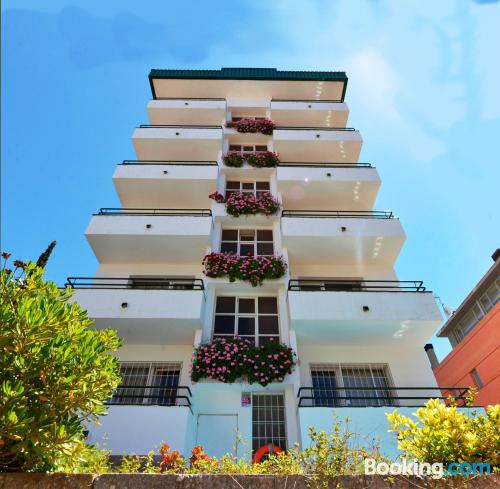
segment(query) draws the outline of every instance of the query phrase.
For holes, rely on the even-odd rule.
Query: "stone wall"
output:
[[[52,474],[0,473],[0,489],[187,489],[312,489],[319,486],[305,476],[205,475],[190,475],[132,474],[106,474],[102,475],[84,474]],[[344,476],[327,485],[318,485],[323,489],[329,488],[362,489],[396,489],[403,488],[407,489],[424,488],[457,488],[485,489],[500,487],[500,474],[485,476],[477,476],[469,479],[457,477],[437,480],[396,476],[389,479],[381,476]]]

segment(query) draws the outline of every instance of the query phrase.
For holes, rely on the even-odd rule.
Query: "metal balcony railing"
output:
[[[74,289],[129,289],[162,290],[204,290],[204,284],[202,279],[159,277],[68,277],[64,286]]]
[[[328,279],[290,279],[288,289],[290,291],[324,291],[371,292],[427,292],[422,281],[370,280],[350,280]]]
[[[332,163],[310,162],[312,163],[304,162],[281,162],[276,166],[281,167],[289,167],[322,168],[375,168],[369,163]]]
[[[163,165],[186,166],[217,166],[217,161],[176,161],[164,160],[166,161],[158,160],[125,160],[119,165]]]
[[[283,126],[276,126],[275,125],[274,130],[299,130],[322,131],[358,131],[354,128],[346,127],[315,127],[311,126],[307,127]]]
[[[343,101],[341,100],[322,100],[302,99],[271,99],[271,103],[274,102],[304,102],[312,104],[325,103],[343,103]]]
[[[395,215],[390,211],[351,211],[347,210],[343,211],[335,210],[282,210],[282,217],[298,217],[305,218],[303,217],[314,218],[347,218],[370,219],[393,219]]]
[[[142,128],[175,128],[198,129],[222,129],[222,125],[197,125],[179,124],[171,125],[151,124],[142,124],[137,127]]]
[[[102,216],[128,216],[132,215],[143,216],[183,216],[206,217],[212,216],[212,213],[210,209],[160,209],[138,208],[100,208],[99,212],[93,215]]]
[[[111,399],[105,403],[109,405],[137,405],[146,406],[150,405],[163,406],[179,406],[192,407],[191,399],[192,395],[190,388],[186,386],[167,387],[150,385],[128,385],[118,387],[114,393]]]
[[[348,407],[415,406],[423,405],[430,399],[438,399],[445,400],[452,396],[456,401],[458,406],[465,406],[469,392],[469,387],[391,387],[387,386],[377,387],[367,387],[363,386],[353,387],[301,387],[297,394],[298,400],[298,407]]]

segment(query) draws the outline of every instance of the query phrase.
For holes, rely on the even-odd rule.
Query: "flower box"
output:
[[[250,254],[246,256],[238,255],[234,253],[210,253],[205,256],[202,263],[205,266],[203,272],[205,276],[212,278],[219,278],[227,276],[230,282],[234,282],[240,280],[250,282],[253,287],[263,284],[264,280],[269,279],[278,279],[282,277],[286,274],[287,266],[282,256],[254,256]]]
[[[226,200],[223,195],[217,192],[215,192],[208,197],[219,203],[224,203],[228,214],[234,217],[238,217],[241,215],[250,215],[263,214],[267,216],[276,214],[280,208],[280,203],[268,192],[264,192],[258,195],[252,193],[242,192],[238,192],[232,193]]]
[[[279,162],[280,162],[278,153],[267,151],[250,153],[230,152],[223,157],[223,161],[226,166],[233,167],[242,167],[244,163],[257,168],[262,168],[264,167],[269,168],[278,166]]]
[[[263,386],[273,382],[283,382],[286,375],[291,374],[296,362],[296,356],[294,351],[286,345],[272,341],[256,347],[251,340],[238,337],[214,338],[212,342],[201,345],[194,350],[191,368],[191,381],[196,382],[203,379],[211,379],[227,383],[233,383],[245,378],[249,384],[258,383]]]
[[[244,133],[261,133],[265,135],[271,135],[276,125],[270,119],[264,118],[255,119],[251,118],[243,118],[236,121],[230,121],[226,122],[226,127],[230,128],[234,128],[237,132]]]

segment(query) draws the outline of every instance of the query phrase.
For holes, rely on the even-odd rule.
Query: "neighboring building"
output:
[[[434,373],[440,386],[471,386],[477,389],[475,404],[482,406],[500,403],[500,249],[493,254],[494,263],[475,287],[438,332],[436,336],[448,338],[453,349],[438,365],[436,361],[431,361],[434,365]],[[425,347],[430,348],[431,344]]]
[[[439,391],[422,346],[441,322],[441,316],[432,294],[418,281],[399,281],[393,267],[406,237],[399,220],[391,212],[372,210],[380,185],[379,172],[370,164],[357,162],[363,141],[359,132],[346,126],[348,109],[344,101],[348,77],[342,72],[299,72],[270,69],[226,68],[219,70],[153,70],[149,77],[153,98],[148,104],[150,124],[138,126],[132,137],[138,159],[118,165],[112,178],[123,209],[102,208],[91,220],[85,234],[100,264],[95,278],[69,278],[68,285],[76,289],[75,299],[87,310],[98,328],[114,327],[125,341],[119,353],[124,383],[111,400],[109,411],[99,427],[90,427],[90,442],[103,441],[116,455],[125,452],[146,453],[164,441],[185,453],[199,443],[213,456],[234,450],[236,429],[249,444],[237,449],[238,456],[271,443],[285,449],[297,442],[307,445],[309,425],[329,429],[335,412],[340,418],[351,417],[350,428],[365,438],[380,437],[384,453],[396,454],[396,436],[387,432],[386,412],[396,406],[409,413]],[[191,383],[190,366],[194,346],[211,341],[214,336],[245,336],[258,344],[277,340],[295,349],[299,362],[292,374],[266,386],[242,382],[228,384],[213,380]],[[289,267],[285,275],[253,288],[248,282],[203,276],[202,257],[212,252],[283,256]],[[275,214],[232,217],[224,206],[207,197],[216,190],[226,197],[239,190],[258,196],[268,190],[283,206]],[[267,117],[275,123],[274,131],[240,132],[231,124],[250,117],[256,125]],[[227,152],[238,158],[270,157],[271,167],[228,166]]]

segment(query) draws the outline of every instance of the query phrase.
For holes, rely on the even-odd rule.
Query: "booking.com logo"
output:
[[[375,459],[367,458],[364,465],[366,475],[401,475],[430,476],[434,479],[438,479],[447,476],[482,474],[491,474],[491,467],[489,463],[450,463],[445,470],[443,463],[434,463],[418,462],[417,460],[409,461],[404,459],[400,462],[391,463],[383,462],[377,462]]]

